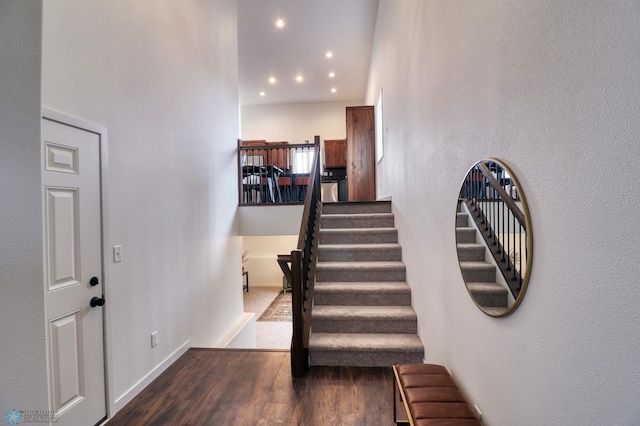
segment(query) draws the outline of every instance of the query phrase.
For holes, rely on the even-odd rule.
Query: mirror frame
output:
[[[517,191],[521,205],[525,220],[526,240],[525,239],[527,258],[525,264],[525,273],[522,279],[521,287],[519,292],[513,303],[503,312],[489,312],[486,307],[480,305],[470,290],[461,267],[460,269],[461,275],[468,293],[476,306],[484,313],[489,316],[496,318],[506,317],[515,311],[521,303],[525,295],[530,279],[532,269],[533,253],[533,233],[531,217],[525,195],[522,186],[510,167],[506,165],[504,161],[494,158],[485,158],[476,162],[469,168],[462,181],[456,203],[456,229],[457,231],[457,214],[459,211],[460,205],[464,203],[463,199],[460,195],[473,170],[481,163],[494,162],[504,169],[513,183]],[[460,255],[458,249],[458,236],[456,231],[456,253],[458,258],[458,263],[460,268]],[[486,252],[489,250],[484,241],[482,243],[485,247],[485,256],[491,256],[491,253]],[[472,224],[468,224],[476,229],[476,235],[482,232]],[[501,274],[500,268],[496,267],[496,274]],[[469,220],[474,220],[469,214]]]

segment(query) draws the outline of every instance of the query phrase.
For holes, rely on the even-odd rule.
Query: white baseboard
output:
[[[188,340],[161,362],[139,381],[122,395],[115,400],[115,412],[110,414],[112,418],[115,414],[127,404],[163,372],[190,348],[190,340]]]
[[[214,347],[221,348],[255,348],[256,330],[255,321],[256,323],[255,313],[244,313],[240,319],[231,329],[217,341]]]

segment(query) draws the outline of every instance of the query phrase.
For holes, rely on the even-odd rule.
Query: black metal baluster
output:
[[[505,244],[504,238],[505,232],[504,234],[505,222],[505,215],[504,211],[505,207],[505,203],[503,202],[501,203],[502,207],[502,222],[501,220],[502,228],[501,236],[502,234],[501,245],[502,249],[501,250],[502,258],[502,262],[505,262],[505,252],[504,248]]]
[[[511,270],[511,234],[512,230],[511,229],[511,218],[512,214],[510,212],[507,217],[507,249],[506,247],[507,253],[507,265],[506,270],[509,271]]]
[[[514,216],[514,237],[513,258],[513,272],[512,281],[517,281],[516,272],[517,268],[516,267],[516,257],[518,254],[516,250],[516,237],[515,233],[516,225],[516,220],[517,220]],[[518,234],[518,239],[519,237],[519,232]]]
[[[493,201],[495,197],[495,193],[493,187],[493,185],[489,185],[487,188],[488,189],[487,196],[488,200],[489,198],[489,211],[487,217],[487,222],[489,234],[486,237],[490,239],[493,238]],[[488,179],[487,182],[489,182]]]
[[[519,241],[517,257],[518,257],[518,277],[517,279],[519,283],[519,287],[517,288],[520,288],[522,283],[521,279],[522,275],[522,255],[521,257],[522,249],[522,224],[520,224],[520,227],[518,237]]]

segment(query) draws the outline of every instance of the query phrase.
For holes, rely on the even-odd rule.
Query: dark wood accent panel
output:
[[[376,186],[375,179],[375,139],[374,106],[363,106],[359,107],[346,107],[347,148],[347,173],[348,201],[375,201],[376,197],[375,190]]]
[[[289,352],[278,351],[190,349],[129,403],[109,422],[109,426],[150,425],[292,425],[393,425],[393,373],[391,368],[313,367],[304,378],[291,379]]]
[[[341,168],[346,167],[346,139],[340,139],[336,140],[324,140],[325,160],[325,168]]]

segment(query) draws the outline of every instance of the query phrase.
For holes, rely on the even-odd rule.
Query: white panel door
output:
[[[103,314],[101,217],[100,166],[100,135],[44,118],[42,122],[42,130],[44,157],[45,257],[45,293],[49,363],[50,403],[60,425],[80,426],[95,425],[106,417]]]

